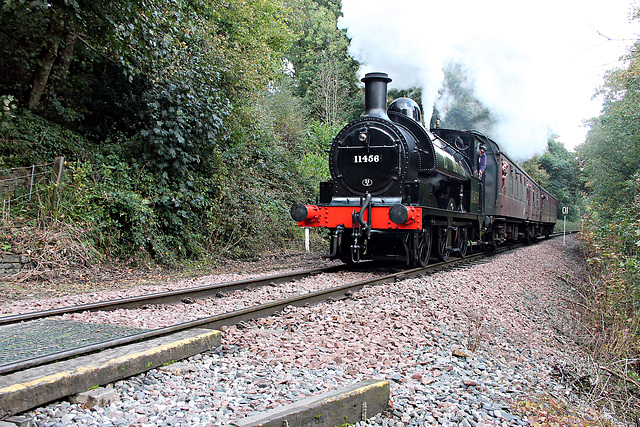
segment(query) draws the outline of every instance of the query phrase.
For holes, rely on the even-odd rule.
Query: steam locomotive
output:
[[[478,131],[435,128],[428,130],[422,124],[421,112],[417,103],[409,98],[398,98],[387,107],[387,85],[391,80],[386,73],[368,73],[362,80],[365,85],[365,111],[362,116],[344,127],[334,139],[329,154],[331,181],[320,183],[318,203],[314,205],[296,204],[291,208],[291,215],[300,227],[322,227],[330,230],[330,259],[338,258],[347,263],[355,263],[365,259],[402,261],[412,266],[425,266],[431,258],[446,260],[452,255],[465,256],[472,245],[491,247],[510,241],[527,241],[552,232],[557,216],[557,201],[504,153],[499,145]],[[487,163],[483,174],[475,173],[483,154],[482,164]]]

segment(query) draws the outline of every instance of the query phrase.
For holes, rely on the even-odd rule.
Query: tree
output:
[[[242,111],[242,104],[265,87],[279,69],[283,53],[294,41],[294,34],[287,25],[289,10],[278,0],[230,0],[226,1],[184,0],[165,2],[155,0],[81,1],[55,0],[49,3],[35,0],[22,2],[6,0],[2,12],[2,22],[7,25],[1,33],[3,71],[0,75],[0,89],[20,96],[29,109],[38,110],[48,118],[69,124],[100,139],[100,148],[105,147],[104,140],[121,138],[113,129],[125,132],[132,144],[120,144],[131,151],[122,153],[131,161],[154,171],[168,181],[190,182],[183,179],[208,156],[217,144],[229,142],[224,121],[233,111]],[[32,76],[14,83],[14,75]]]
[[[486,107],[475,97],[474,88],[472,84],[467,77],[466,72],[461,64],[451,62],[444,69],[444,75],[443,86],[439,91],[439,95],[434,110],[432,120],[432,126],[436,118],[440,118],[441,122],[441,127],[456,129],[475,129],[483,132],[488,133],[495,122],[495,118],[490,110]]]
[[[69,72],[79,40],[83,47],[104,58],[125,63],[132,59],[128,48],[133,46],[129,44],[126,35],[143,22],[146,11],[150,6],[149,2],[122,0],[112,2],[101,0],[96,1],[78,0],[74,1],[54,0],[47,2],[34,0],[28,1],[17,1],[5,0],[0,14],[3,30],[0,34],[2,45],[1,59],[7,77],[16,78],[13,89],[18,91],[26,106],[31,110],[35,110],[46,92],[54,71],[62,81]],[[10,83],[9,79],[3,79],[3,85]]]
[[[358,95],[358,83],[356,77],[359,64],[348,55],[349,41],[344,30],[337,29],[337,21],[341,13],[341,0],[295,0],[301,13],[299,23],[302,33],[299,39],[289,51],[287,57],[293,64],[298,85],[298,94],[311,108],[314,118],[332,124],[354,118],[354,106],[362,100]]]
[[[269,240],[268,222],[251,219],[247,226],[248,211],[260,215],[254,205],[271,203],[278,219],[287,215],[281,192],[276,195],[272,188],[284,189],[296,166],[286,149],[269,140],[256,123],[255,102],[279,73],[284,55],[297,34],[289,26],[293,15],[282,0],[136,0],[97,1],[79,0],[4,0],[0,18],[0,95],[16,95],[22,106],[30,105],[34,110],[16,112],[18,127],[1,130],[0,160],[16,158],[12,150],[29,144],[13,144],[40,123],[44,125],[28,135],[38,147],[38,155],[49,159],[63,151],[68,162],[89,158],[92,172],[84,177],[93,190],[87,207],[105,206],[99,219],[93,216],[87,223],[101,222],[93,230],[112,230],[110,241],[128,242],[126,252],[144,250],[160,256],[173,250],[189,257],[207,245],[212,231],[235,244],[239,231]],[[62,137],[47,146],[40,142],[57,124],[83,134],[77,139],[87,146],[77,149]],[[41,82],[35,95],[34,78]],[[20,155],[20,162],[30,161],[27,155]],[[75,44],[66,37],[70,33],[75,37]],[[106,179],[107,171],[116,171]]]
[[[323,122],[331,125],[343,122],[347,119],[348,113],[344,106],[349,105],[348,98],[348,83],[341,76],[339,70],[339,66],[333,58],[326,58],[326,60],[321,62],[317,73],[311,86],[314,103],[314,108],[315,116],[319,118]]]
[[[550,176],[548,172],[540,165],[540,156],[534,156],[533,158],[526,161],[522,163],[522,167],[528,175],[544,188],[549,188],[549,184]]]
[[[602,114],[588,122],[590,128],[585,143],[576,148],[588,179],[587,184],[592,192],[592,198],[599,203],[613,210],[631,200],[635,195],[635,182],[640,172],[640,91],[640,41],[636,43],[627,58],[628,64],[627,69],[617,69],[610,72],[605,76],[605,83],[598,93],[604,97]]]
[[[549,138],[546,151],[537,160],[537,166],[544,171],[547,176],[547,182],[544,186],[555,196],[558,201],[558,215],[560,217],[562,206],[569,206],[569,220],[574,221],[578,221],[584,212],[584,196],[583,177],[577,160],[575,155],[569,152],[561,142],[557,140],[557,136],[554,135]]]

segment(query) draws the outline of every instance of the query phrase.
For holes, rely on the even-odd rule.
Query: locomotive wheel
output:
[[[446,226],[439,232],[438,242],[438,246],[439,252],[438,254],[441,261],[446,262],[449,258],[450,253],[447,248],[448,244],[448,231]]]
[[[460,257],[464,258],[467,254],[469,245],[467,232],[467,228],[460,228],[458,229],[457,240],[457,248],[459,249],[459,253]]]
[[[418,267],[424,267],[428,264],[431,253],[432,243],[432,235],[430,227],[421,231],[417,239],[417,245],[416,252],[417,256],[416,265]]]

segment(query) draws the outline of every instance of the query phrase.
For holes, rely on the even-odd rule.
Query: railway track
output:
[[[25,359],[0,365],[0,376],[20,375],[22,371],[37,367],[44,367],[51,363],[92,353],[96,354],[103,351],[134,343],[142,343],[165,336],[169,336],[190,330],[215,329],[240,323],[244,321],[271,316],[290,306],[300,306],[311,305],[327,301],[348,298],[364,286],[378,285],[426,275],[432,272],[477,262],[485,258],[514,249],[520,244],[500,248],[490,253],[475,253],[462,258],[455,258],[445,262],[431,264],[426,267],[394,272],[369,279],[362,280],[262,304],[247,308],[223,313],[158,329],[143,331],[126,336],[47,355]],[[139,307],[148,304],[153,300],[156,305],[160,301],[165,304],[183,301],[184,296],[205,298],[225,289],[243,289],[282,282],[327,271],[325,268],[291,274],[262,277],[254,281],[243,281],[205,287],[210,289],[195,288],[127,299],[120,301],[110,301],[63,309],[49,310],[39,313],[29,313],[24,315],[6,316],[2,320],[6,325],[21,321],[20,316],[31,316],[35,320],[59,314],[63,311],[70,312],[86,311],[88,306],[93,310],[115,309],[114,307],[129,307],[133,304]],[[333,267],[329,271],[336,271],[342,269]]]
[[[0,326],[67,314],[84,312],[103,311],[110,311],[120,309],[136,309],[147,305],[162,304],[175,304],[227,293],[243,289],[248,289],[294,281],[307,277],[324,273],[338,272],[344,270],[346,265],[334,266],[273,275],[243,280],[164,292],[138,296],[109,301],[105,301],[74,306],[62,307],[54,309],[10,315],[0,317]]]
[[[485,257],[485,253],[477,253],[465,257],[428,265],[427,267],[400,271],[343,285],[266,303],[256,306],[215,315],[162,328],[144,331],[121,337],[40,356],[27,358],[9,363],[0,364],[0,376],[54,362],[132,343],[148,340],[186,330],[196,328],[217,329],[253,319],[265,317],[278,313],[288,306],[300,306],[317,304],[329,300],[335,300],[348,297],[365,285],[378,285],[423,275],[433,271],[466,263]],[[292,273],[287,273],[257,278],[193,288],[184,289],[109,301],[6,316],[0,318],[0,327],[21,322],[28,322],[67,314],[91,311],[107,311],[121,309],[134,309],[156,304],[174,304],[224,294],[238,290],[243,290],[288,282],[323,273],[328,273],[346,270],[346,266],[334,266],[327,268],[322,268]],[[504,247],[500,252],[512,249],[514,247]],[[357,268],[366,267],[368,263],[364,263]]]

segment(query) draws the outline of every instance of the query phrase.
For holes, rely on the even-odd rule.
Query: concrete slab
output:
[[[106,350],[98,353],[80,357],[22,371],[0,377],[0,418],[19,413],[65,397],[85,391],[93,387],[103,385],[144,372],[170,362],[184,359],[221,345],[220,331],[201,329],[194,329],[143,342]]]
[[[353,424],[373,416],[387,409],[389,400],[389,381],[377,380],[367,380],[338,390],[311,397],[289,405],[239,420],[232,425],[240,427],[325,426],[340,426],[346,424]]]

